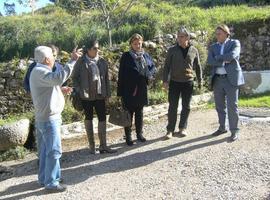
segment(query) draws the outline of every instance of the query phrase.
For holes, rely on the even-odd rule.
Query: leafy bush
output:
[[[25,148],[21,146],[17,146],[17,147],[9,149],[10,150],[4,151],[0,151],[0,162],[11,160],[15,160],[22,159],[30,152]]]
[[[8,116],[4,119],[0,119],[0,126],[3,126],[1,125],[12,123],[17,121],[23,119],[27,118],[28,119],[31,121],[35,120],[34,119],[34,113],[32,112],[28,112],[24,113],[12,114]]]
[[[82,121],[83,119],[83,113],[79,112],[73,108],[73,107],[69,99],[66,99],[65,107],[62,113],[62,118],[63,124],[67,124],[72,123],[78,121]]]
[[[80,46],[87,42],[88,38],[97,38],[103,46],[107,44],[107,32],[101,17],[101,13],[97,10],[92,10],[88,13],[83,13],[79,16],[74,16],[69,14],[64,10],[55,6],[49,6],[37,12],[35,16],[29,14],[25,14],[21,16],[17,16],[1,17],[0,26],[0,62],[9,60],[15,57],[23,58],[32,57],[34,48],[38,45],[52,43],[58,46],[63,50],[67,51],[71,51],[76,43]],[[249,7],[245,5],[237,6],[231,6],[215,7],[208,9],[204,9],[197,7],[186,7],[179,3],[175,4],[171,1],[152,1],[146,0],[131,8],[120,27],[113,28],[112,35],[114,43],[121,43],[127,40],[133,33],[138,32],[142,34],[146,40],[152,38],[158,33],[172,33],[176,31],[180,25],[187,25],[192,31],[203,30],[212,33],[216,25],[222,23],[226,23],[230,25],[238,24],[242,22],[257,21],[264,21],[270,18],[269,7]],[[213,36],[210,34],[210,38]]]

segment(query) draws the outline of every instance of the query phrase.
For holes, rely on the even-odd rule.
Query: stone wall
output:
[[[23,78],[26,68],[27,64],[24,61],[20,62],[14,62],[16,61],[8,63],[1,63],[0,74],[0,118],[6,117],[8,113],[20,113],[25,112],[30,110],[32,106],[31,99],[30,95],[25,93],[24,89],[23,88]]]
[[[249,24],[241,24],[233,26],[233,38],[238,38],[241,42],[242,47],[240,63],[245,71],[270,70],[270,19],[263,22],[253,22]],[[17,61],[12,61],[12,62],[0,65],[0,119],[6,116],[10,113],[21,113],[32,109],[31,97],[23,91],[23,77],[28,64],[24,61],[19,62]],[[176,42],[176,34],[167,34],[165,35],[160,35],[151,40],[144,43],[145,48],[153,57],[159,71],[157,78],[157,80],[160,80],[163,65],[165,60],[165,56],[168,48]],[[120,58],[123,51],[128,49],[127,45],[125,48],[118,46],[112,50],[103,52],[103,53],[107,60],[111,63],[110,70],[112,85],[116,85],[118,67]],[[198,31],[192,35],[195,38],[194,43],[198,48],[201,55],[202,64],[205,64],[207,55],[208,37],[207,33],[203,31]],[[205,68],[206,75],[209,69]]]
[[[240,58],[241,65],[245,71],[251,71],[270,70],[270,20],[266,20],[265,22],[257,22],[260,24],[252,24],[256,22],[254,22],[250,24],[244,28],[240,29],[239,27],[236,31],[236,37],[240,38],[241,43],[242,47],[241,56],[241,60]]]

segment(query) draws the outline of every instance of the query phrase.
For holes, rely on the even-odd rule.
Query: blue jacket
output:
[[[225,66],[224,67],[226,71],[228,79],[233,86],[239,86],[244,84],[245,83],[244,78],[241,67],[239,62],[241,47],[240,43],[238,40],[230,39],[225,43],[224,50],[224,51],[223,55],[220,55],[220,50],[221,46],[218,42],[210,46],[208,54],[207,63],[211,68],[211,84],[213,84],[213,79],[215,75],[217,67],[222,67],[223,63],[224,62],[225,62]]]
[[[34,62],[30,64],[25,75],[24,80],[24,88],[27,93],[30,93],[30,76],[32,71],[36,65],[38,63]],[[62,67],[62,65],[56,62],[55,61],[55,66],[54,66],[52,71],[55,72],[57,69],[57,71],[61,69]]]

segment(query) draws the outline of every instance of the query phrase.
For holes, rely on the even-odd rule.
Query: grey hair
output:
[[[180,34],[184,34],[187,35],[190,39],[190,33],[187,29],[186,27],[182,26],[181,26],[178,31],[177,33]]]
[[[53,56],[53,53],[51,48],[46,46],[39,46],[35,48],[34,55],[34,60],[38,63],[43,63],[46,58],[49,58]]]

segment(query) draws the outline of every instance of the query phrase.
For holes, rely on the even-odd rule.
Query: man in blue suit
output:
[[[241,46],[239,40],[230,39],[230,31],[227,25],[221,25],[216,28],[216,34],[217,42],[210,46],[208,54],[207,64],[211,67],[211,83],[214,93],[214,98],[219,120],[219,126],[218,130],[213,133],[213,136],[217,136],[227,132],[225,125],[226,115],[228,111],[229,126],[231,134],[230,140],[234,141],[238,139],[238,134],[239,130],[238,125],[239,117],[238,106],[238,102],[239,86],[244,84],[244,79],[243,75],[242,70],[239,63],[240,53]]]

